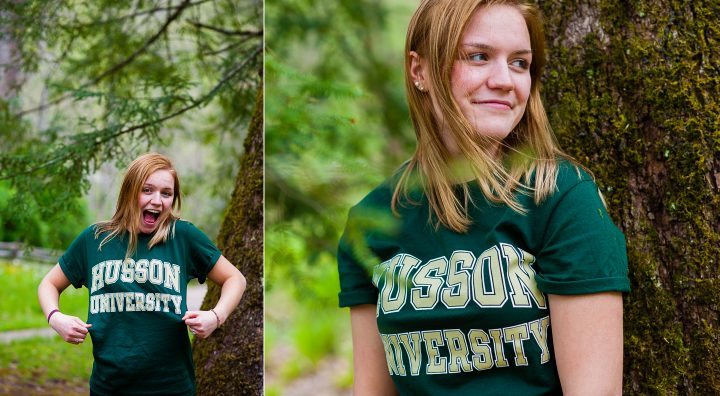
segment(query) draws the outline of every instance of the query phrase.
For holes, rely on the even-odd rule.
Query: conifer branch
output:
[[[262,53],[262,46],[259,46],[245,59],[229,72],[210,90],[198,100],[191,100],[191,104],[165,116],[121,129],[113,133],[102,136],[103,132],[109,131],[113,127],[108,127],[95,133],[91,133],[85,134],[86,138],[96,134],[101,136],[95,138],[94,146],[99,146],[127,134],[153,126],[157,125],[176,117],[205,104],[215,96],[219,91],[242,71],[254,59]],[[0,176],[0,180],[7,180],[22,175],[32,174],[38,171],[52,166],[74,157],[74,153],[72,150],[63,152],[47,161],[34,167],[7,175]]]
[[[163,35],[173,21],[177,19],[182,13],[185,8],[191,4],[190,0],[184,0],[177,8],[175,12],[170,16],[156,33],[145,42],[145,44],[136,50],[129,56],[112,67],[81,86],[80,89],[84,89],[94,85],[109,76],[117,72],[131,63],[140,55],[144,52]],[[66,93],[60,97],[52,100],[47,103],[37,107],[21,111],[15,114],[18,117],[34,112],[41,111],[58,104],[72,97],[72,93]]]

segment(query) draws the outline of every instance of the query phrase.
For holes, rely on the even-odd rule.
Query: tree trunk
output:
[[[216,242],[226,258],[241,270],[247,280],[247,288],[240,304],[223,325],[206,340],[196,338],[193,343],[193,352],[196,371],[198,395],[262,395],[263,379],[263,168],[263,96],[261,90],[257,97],[256,105],[245,142],[245,149],[235,188]],[[201,309],[206,310],[212,308],[219,300],[220,289],[211,282]]]
[[[544,92],[549,115],[562,146],[593,171],[615,222],[626,234],[632,290],[625,298],[625,374],[624,390],[626,394],[720,394],[720,270],[720,193],[720,30],[717,23],[720,7],[717,1],[676,1],[666,0],[626,2],[586,1],[540,2],[545,16],[549,50]]]
[[[10,101],[16,98],[18,92],[24,81],[24,75],[21,68],[22,62],[22,58],[19,48],[18,37],[12,34],[10,23],[2,23],[0,26],[0,100]],[[10,22],[15,20],[16,16],[12,10],[0,10],[0,21]],[[20,0],[12,0],[11,3],[16,4],[22,3]]]

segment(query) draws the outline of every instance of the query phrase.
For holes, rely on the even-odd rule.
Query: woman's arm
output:
[[[219,300],[215,307],[210,311],[188,311],[182,319],[190,328],[193,333],[202,338],[206,338],[220,325],[222,325],[238,304],[246,288],[246,280],[242,273],[228,261],[222,254],[211,271],[207,274],[209,279],[221,287],[221,292]]]
[[[46,317],[54,310],[58,310],[58,312],[53,313],[49,321],[51,326],[67,343],[78,344],[83,342],[88,333],[88,330],[92,325],[86,323],[79,318],[63,314],[59,310],[59,296],[71,283],[57,263],[46,275],[40,283],[38,287],[38,297],[40,305]]]
[[[351,318],[353,349],[354,375],[353,393],[355,396],[376,395],[398,395],[390,376],[384,349],[377,325],[375,312],[377,306],[367,304],[355,306],[350,309]]]
[[[623,310],[621,292],[606,292],[593,294],[568,296],[549,294],[550,315],[555,358],[563,392],[565,396],[622,395],[623,347]]]

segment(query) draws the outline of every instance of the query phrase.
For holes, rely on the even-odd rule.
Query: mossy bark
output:
[[[720,272],[718,262],[720,255],[720,27],[716,20],[720,12],[720,1],[677,1],[665,0],[625,2],[583,1],[539,2],[545,16],[549,50],[544,92],[549,117],[563,148],[593,171],[614,220],[626,234],[632,290],[625,298],[625,393],[659,395],[720,394]]]
[[[196,338],[193,343],[193,353],[196,370],[198,395],[261,395],[263,386],[263,175],[263,94],[259,91],[254,113],[249,127],[240,169],[233,194],[217,239],[217,244],[227,259],[240,269],[247,279],[247,288],[240,304],[223,325],[205,340]],[[201,309],[205,310],[213,307],[219,299],[220,289],[211,281]]]

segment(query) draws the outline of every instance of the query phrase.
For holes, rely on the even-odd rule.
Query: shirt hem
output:
[[[576,281],[551,281],[540,279],[536,277],[537,284],[540,290],[544,293],[549,294],[570,295],[587,294],[611,291],[616,291],[625,293],[630,292],[630,285],[629,280],[625,277],[605,278]]]
[[[368,304],[377,304],[378,291],[355,291],[353,292],[343,292],[339,293],[339,308],[348,307],[357,305]]]

